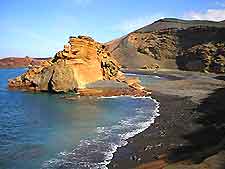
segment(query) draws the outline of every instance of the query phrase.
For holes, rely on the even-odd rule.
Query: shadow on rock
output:
[[[225,88],[218,89],[207,98],[203,99],[200,105],[197,107],[196,111],[201,115],[196,119],[196,123],[200,125],[201,127],[195,131],[184,136],[184,138],[188,141],[189,145],[179,147],[179,148],[172,150],[169,154],[169,161],[170,163],[186,160],[192,160],[192,162],[197,164],[214,155],[221,151],[225,150]],[[222,165],[225,169],[225,160]]]

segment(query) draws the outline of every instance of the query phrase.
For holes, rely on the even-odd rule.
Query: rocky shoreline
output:
[[[213,74],[208,74],[208,75],[200,73],[175,71],[162,71],[161,73],[165,75],[169,74],[180,78],[180,80],[168,80],[147,86],[152,89],[152,97],[160,102],[160,117],[156,118],[156,122],[143,132],[128,140],[128,145],[118,149],[108,167],[108,168],[119,169],[129,169],[133,168],[144,169],[161,169],[165,168],[188,169],[197,169],[201,168],[214,169],[224,169],[225,165],[224,137],[224,126],[225,122],[224,114],[221,114],[225,108],[221,101],[225,96],[225,82],[223,76],[217,76]],[[209,121],[211,118],[215,118],[215,121],[207,125],[203,122],[199,122],[204,112],[213,115],[208,117],[203,116],[205,121]],[[219,124],[216,123],[221,119]]]

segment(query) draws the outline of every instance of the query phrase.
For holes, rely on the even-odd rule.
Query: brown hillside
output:
[[[28,67],[30,65],[34,66],[35,65],[41,65],[43,61],[51,59],[49,58],[34,58],[26,57],[22,58],[16,57],[8,57],[6,58],[0,59],[0,68],[17,68]]]
[[[150,68],[158,65],[162,68],[171,68],[175,69],[178,68],[188,70],[220,72],[224,72],[225,57],[224,53],[225,47],[225,26],[224,22],[200,21],[190,21],[174,19],[163,19],[144,27],[121,38],[106,44],[107,48],[112,52],[115,57],[124,67],[133,68]]]

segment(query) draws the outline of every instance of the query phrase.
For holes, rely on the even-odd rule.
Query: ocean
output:
[[[150,97],[128,97],[124,96],[118,97],[80,97],[74,100],[66,100],[63,94],[58,95],[45,93],[35,93],[7,89],[7,79],[16,77],[27,70],[25,69],[0,69],[0,163],[0,169],[91,169],[106,169],[108,164],[112,158],[114,153],[118,148],[127,144],[127,139],[143,131],[153,123],[158,114],[159,103]],[[127,74],[127,76],[139,76],[144,85],[161,79],[158,76]]]

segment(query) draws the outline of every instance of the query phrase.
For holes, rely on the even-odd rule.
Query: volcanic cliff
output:
[[[128,68],[156,68],[160,66],[162,68],[176,69],[200,71],[207,71],[219,73],[225,73],[225,25],[224,21],[220,22],[204,21],[191,21],[167,18],[168,19],[162,19],[129,34],[121,38],[106,43],[107,49],[112,52],[112,53],[122,66]]]
[[[112,57],[111,53],[106,50],[104,45],[95,41],[91,38],[86,36],[79,36],[77,37],[70,37],[69,42],[62,51],[57,52],[53,59],[45,62],[40,66],[34,66],[25,73],[20,76],[13,79],[9,80],[8,84],[10,88],[18,88],[38,91],[59,92],[78,91],[76,90],[85,88],[89,84],[101,80],[115,80],[119,82],[123,82],[136,90],[142,90],[143,88],[139,83],[138,79],[129,79],[125,78],[124,74],[120,70],[120,64]]]

